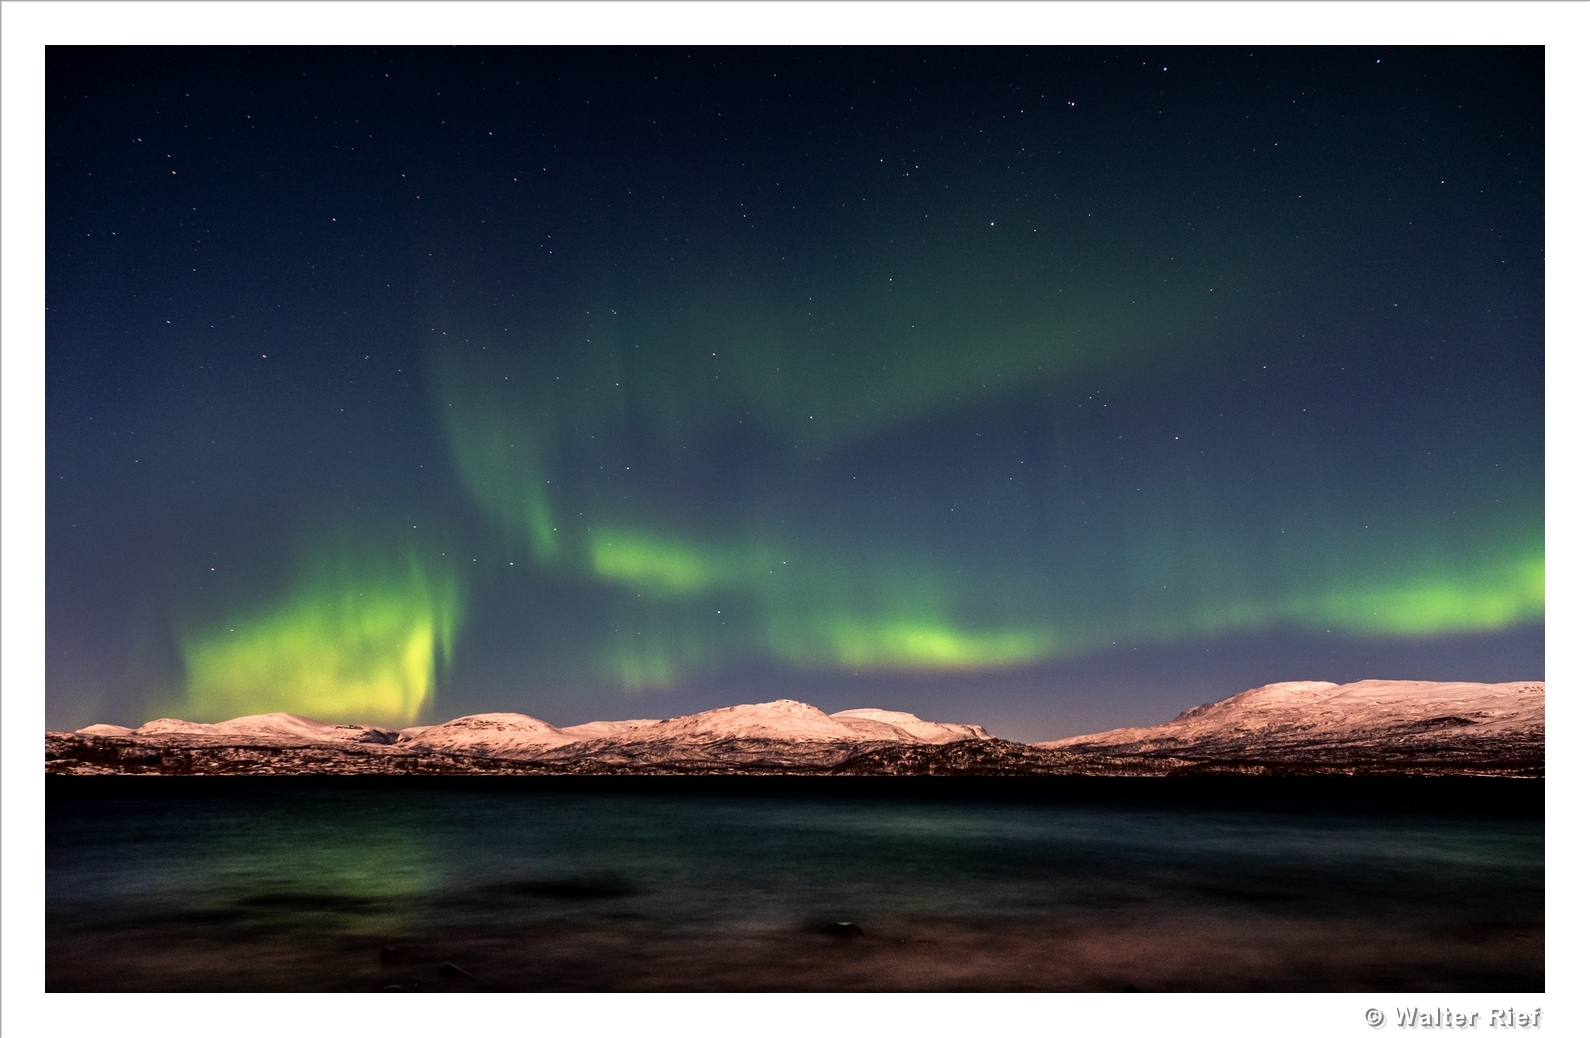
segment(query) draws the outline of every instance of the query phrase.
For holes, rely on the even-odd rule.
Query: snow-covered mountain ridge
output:
[[[109,725],[91,725],[73,735],[188,747],[236,747],[385,746],[396,752],[452,754],[519,760],[606,756],[630,760],[677,756],[738,759],[767,757],[776,748],[784,756],[834,764],[865,748],[885,744],[937,745],[965,739],[992,740],[980,726],[925,721],[909,713],[871,709],[848,710],[829,715],[810,705],[790,700],[740,705],[662,720],[595,721],[563,728],[520,713],[474,714],[438,724],[395,730],[365,725],[334,725],[284,713],[251,716],[210,724],[162,718],[132,729]]]
[[[1544,685],[1537,683],[1480,684],[1365,680],[1355,683],[1291,682],[1272,684],[1187,710],[1165,725],[1118,730],[1029,745],[996,739],[978,725],[926,721],[908,713],[868,708],[829,713],[792,700],[734,706],[663,720],[594,721],[562,728],[517,712],[476,714],[433,725],[396,730],[367,725],[326,723],[281,712],[207,724],[164,718],[130,729],[106,724],[46,736],[46,770],[63,773],[554,773],[1161,774],[1191,770],[1347,770],[1541,774],[1544,767]]]

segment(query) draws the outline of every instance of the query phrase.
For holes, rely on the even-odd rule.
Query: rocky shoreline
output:
[[[757,747],[738,745],[728,759],[699,753],[652,759],[614,754],[567,755],[554,759],[519,759],[471,754],[416,751],[386,745],[278,746],[155,745],[124,737],[50,733],[46,737],[46,772],[59,775],[353,775],[478,776],[637,775],[1031,776],[1318,775],[1450,775],[1536,778],[1544,776],[1543,747],[1524,742],[1487,755],[1365,755],[1323,754],[1313,759],[1300,755],[1290,759],[1219,759],[1154,755],[1108,755],[1065,752],[1001,740],[951,745],[862,748],[835,764],[802,759],[766,746],[762,755],[746,754]]]

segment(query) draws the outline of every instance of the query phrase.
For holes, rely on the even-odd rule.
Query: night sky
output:
[[[1540,680],[1544,675],[1544,81],[1541,49],[251,49],[54,47],[47,56],[47,725],[265,713],[398,725],[506,709],[565,724],[794,697],[828,710],[877,705],[1033,740],[1145,722],[1273,680]]]

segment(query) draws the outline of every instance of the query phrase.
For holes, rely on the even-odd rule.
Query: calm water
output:
[[[656,989],[1329,990],[1543,990],[1544,827],[1539,784],[1462,780],[1391,784],[1391,800],[1370,786],[1117,780],[983,785],[936,779],[459,781],[49,778],[47,814],[47,985],[50,990],[523,990]]]

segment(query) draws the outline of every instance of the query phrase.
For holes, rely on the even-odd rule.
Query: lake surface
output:
[[[448,780],[50,777],[47,781],[47,986],[49,990],[1195,990],[1538,991],[1544,988],[1544,819],[1542,783],[1504,780],[1200,780],[712,779]]]

